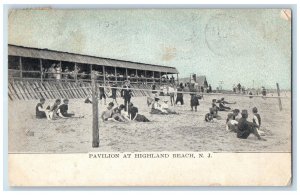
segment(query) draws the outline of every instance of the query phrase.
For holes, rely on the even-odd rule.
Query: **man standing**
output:
[[[122,90],[121,91],[121,97],[125,98],[124,99],[125,111],[129,110],[128,109],[128,105],[130,102],[131,97],[132,95],[132,91],[129,85],[130,84],[128,80],[126,80]]]
[[[112,89],[111,88],[112,94],[112,96],[111,96],[113,100],[113,102],[115,102],[117,106],[118,104],[118,103],[116,99],[117,97],[117,87],[118,87],[117,83],[113,83],[111,87]]]
[[[251,133],[255,135],[258,139],[259,140],[267,141],[265,139],[261,138],[257,131],[258,125],[255,124],[251,122],[247,121],[248,115],[248,114],[247,110],[242,110],[241,114],[243,118],[239,119],[238,124],[237,133],[237,137],[241,139],[247,139],[248,137]]]

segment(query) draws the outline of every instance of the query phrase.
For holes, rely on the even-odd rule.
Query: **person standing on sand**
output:
[[[259,126],[251,122],[247,121],[248,115],[248,114],[247,110],[242,110],[242,117],[243,118],[239,119],[237,127],[237,138],[243,139],[247,139],[248,137],[251,133],[255,135],[258,139],[259,140],[267,141],[266,140],[266,139],[260,137],[259,132],[258,134],[257,129]]]
[[[104,100],[104,105],[106,105],[106,97],[104,88],[104,84],[100,84],[99,89],[99,94],[100,104],[102,104],[102,97]]]
[[[197,96],[196,93],[197,92],[194,86],[194,84],[192,84],[190,88],[191,102],[191,111],[193,111],[195,107],[195,112],[197,112],[197,106],[199,106],[199,101]]]
[[[169,87],[168,85],[168,91],[170,98],[171,105],[172,107],[175,103],[175,88],[174,90],[173,85],[172,83]]]
[[[42,96],[42,98],[40,98],[40,102],[36,105],[36,118],[40,119],[45,118],[47,118],[45,111],[47,110],[43,108],[44,102],[45,104],[45,100]]]
[[[175,103],[176,106],[178,102],[180,102],[182,106],[184,104],[183,97],[183,93],[182,93],[184,88],[183,83],[180,83],[179,87],[177,89],[177,95]]]
[[[127,80],[126,80],[122,90],[121,91],[121,98],[122,96],[124,100],[125,110],[126,111],[128,111],[128,104],[130,103],[132,95],[132,91],[129,85],[130,85],[130,82]]]
[[[117,95],[116,92],[117,94],[117,88],[115,87],[118,87],[117,83],[113,83],[115,84],[112,84],[111,88],[112,87],[111,91],[112,89],[112,96],[111,96],[113,100],[112,102],[115,102],[117,106],[118,104],[118,103],[116,99]]]

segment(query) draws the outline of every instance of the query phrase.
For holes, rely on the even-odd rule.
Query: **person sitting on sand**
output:
[[[129,103],[128,107],[129,117],[131,120],[139,122],[150,122],[150,120],[146,117],[144,115],[138,114],[138,108],[133,105],[133,103]]]
[[[157,97],[154,98],[154,103],[153,101],[152,106],[150,114],[168,114],[167,110],[163,109],[160,103],[159,102],[160,99]]]
[[[257,125],[258,125],[257,132],[258,130],[258,132],[261,136],[265,135],[265,132],[264,132],[260,130],[261,124],[261,118],[259,113],[258,115],[258,110],[255,106],[252,110],[254,116],[253,117],[253,123]]]
[[[208,122],[213,122],[214,115],[214,111],[213,108],[209,108],[209,114],[208,112],[205,116],[205,121]]]
[[[61,104],[61,99],[56,99],[54,103],[51,105],[47,106],[46,110],[45,112],[48,120],[54,120],[58,118],[57,112],[60,104]]]
[[[112,118],[120,122],[129,122],[130,120],[125,110],[125,105],[121,104],[120,106],[113,109],[113,111]]]
[[[233,118],[236,116],[232,113],[229,113],[228,116],[226,126],[226,131],[234,132],[236,133],[237,131],[237,127],[238,129],[237,124],[238,126],[238,121],[237,121]]]
[[[242,110],[242,114],[241,112],[242,118],[239,119],[238,123],[237,134],[237,138],[243,139],[247,139],[251,133],[255,135],[258,139],[259,140],[267,141],[265,139],[261,138],[258,132],[257,131],[258,125],[255,124],[251,122],[247,121],[248,115],[248,114],[247,110]]]
[[[231,112],[233,113],[228,113],[226,121],[226,125],[227,124],[232,114],[233,120],[239,121],[237,120],[240,118],[236,117],[239,115],[240,110],[239,109],[235,109]]]
[[[164,100],[164,101],[159,104],[161,104],[161,108],[164,110],[166,110],[168,114],[176,114],[178,113],[174,111],[169,108],[168,104],[168,100]]]
[[[228,102],[223,99],[225,98],[220,98],[222,99],[218,101],[219,103],[219,111],[226,111],[231,110],[231,108],[225,105],[228,104],[235,104],[235,102],[233,103]]]
[[[63,101],[63,105],[62,103],[58,108],[58,112],[57,110],[58,117],[59,116],[63,118],[67,118],[72,117],[76,114],[72,113],[68,113],[68,105],[69,101],[68,99],[64,99]]]
[[[108,121],[119,122],[112,117],[113,115],[113,110],[114,104],[115,103],[111,102],[108,104],[108,108],[107,106],[106,110],[103,111],[101,115],[101,118],[103,122]]]
[[[218,112],[219,108],[216,103],[217,103],[217,100],[216,99],[212,99],[212,108],[216,108]]]
[[[36,118],[40,119],[45,118],[47,118],[45,111],[47,110],[43,108],[44,102],[45,104],[45,100],[42,96],[42,98],[40,98],[40,102],[36,105]]]

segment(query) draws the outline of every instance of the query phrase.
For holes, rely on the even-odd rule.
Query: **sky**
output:
[[[222,82],[223,89],[231,89],[234,84],[240,83],[244,86],[259,88],[263,86],[275,89],[277,81],[282,89],[291,89],[291,21],[283,17],[281,10],[277,9],[158,9],[145,9],[95,10],[10,10],[8,21],[8,43],[30,47],[42,48],[123,60],[176,67],[179,72],[179,77],[187,77],[193,73],[206,76],[209,83],[215,88]]]

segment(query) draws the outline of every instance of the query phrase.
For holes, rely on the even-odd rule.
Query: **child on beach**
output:
[[[50,105],[47,107],[45,112],[48,120],[53,120],[57,119],[58,116],[57,113],[59,106],[61,103],[61,99],[56,99],[54,103],[51,105]]]
[[[47,117],[45,112],[47,110],[43,108],[44,102],[45,104],[45,100],[43,97],[39,100],[41,101],[36,105],[36,118],[40,119],[44,118],[48,118]]]

